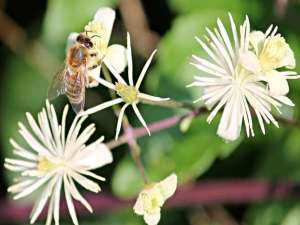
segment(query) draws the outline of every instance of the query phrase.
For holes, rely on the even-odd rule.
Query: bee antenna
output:
[[[101,36],[99,35],[94,35],[90,37],[91,39],[95,37],[101,38]]]

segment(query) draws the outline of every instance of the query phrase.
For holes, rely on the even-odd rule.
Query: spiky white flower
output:
[[[272,24],[265,33],[259,31],[255,31],[251,32],[249,37],[250,45],[250,49],[245,51],[246,52],[241,52],[240,60],[242,65],[248,70],[259,76],[263,80],[267,82],[270,93],[275,96],[286,95],[289,91],[289,87],[287,79],[298,79],[300,76],[294,76],[298,73],[291,71],[277,71],[277,69],[284,67],[291,69],[295,68],[295,61],[294,54],[292,50],[285,40],[277,31],[277,25],[274,29]]]
[[[140,193],[135,204],[133,209],[136,214],[144,216],[145,222],[149,225],[155,225],[159,222],[161,215],[161,208],[166,200],[172,196],[175,192],[177,187],[177,178],[176,174],[172,174],[163,180],[157,183],[151,184],[145,187]]]
[[[113,44],[109,46],[109,42],[115,18],[115,11],[108,7],[102,7],[97,10],[93,20],[88,23],[85,27],[86,34],[90,37],[92,41],[94,46],[94,50],[96,50],[97,55],[94,59],[89,62],[89,66],[97,65],[99,60],[105,64],[109,63],[114,69],[120,73],[123,72],[127,64],[126,55],[126,48],[119,44]],[[95,79],[100,76],[101,68],[101,63],[99,66],[89,71],[88,74],[90,81],[89,86],[94,87],[98,85]],[[74,32],[69,35],[68,41],[69,45],[75,42],[78,35],[79,34]]]
[[[278,128],[278,124],[271,112],[271,108],[274,107],[280,112],[279,108],[284,104],[294,106],[291,100],[287,97],[283,95],[274,96],[270,93],[265,84],[260,77],[255,74],[241,65],[241,55],[249,50],[250,40],[250,24],[247,16],[243,24],[240,28],[240,34],[237,33],[236,26],[231,15],[229,13],[232,34],[232,38],[230,38],[223,24],[219,18],[217,21],[218,28],[212,31],[207,28],[208,36],[206,39],[206,43],[200,39],[196,38],[200,45],[209,56],[210,60],[194,56],[192,64],[204,73],[195,77],[195,82],[188,86],[198,86],[203,88],[204,95],[196,101],[203,100],[208,107],[213,109],[207,120],[210,123],[216,115],[219,110],[224,107],[220,123],[219,124],[217,134],[227,140],[236,140],[240,135],[241,128],[243,121],[246,129],[247,136],[254,135],[252,120],[251,107],[257,117],[262,131],[265,134],[264,122],[273,124]],[[252,57],[247,57],[244,61],[251,63]]]
[[[92,208],[79,192],[75,184],[76,183],[88,190],[96,193],[100,191],[100,187],[98,184],[87,177],[93,178],[102,181],[106,179],[90,171],[112,162],[113,159],[110,150],[102,143],[103,137],[88,145],[86,143],[95,130],[94,124],[91,124],[80,133],[81,125],[87,117],[76,117],[65,137],[68,106],[64,108],[61,125],[59,124],[54,107],[47,100],[45,108],[38,115],[38,121],[36,122],[30,112],[26,114],[31,131],[25,127],[22,123],[19,123],[19,132],[29,146],[24,148],[12,139],[10,141],[14,149],[13,153],[20,157],[17,159],[5,158],[5,167],[12,171],[20,173],[20,176],[15,184],[9,187],[8,191],[15,194],[14,199],[19,199],[28,196],[43,186],[42,192],[32,211],[30,223],[34,223],[49,200],[49,206],[46,224],[50,225],[54,216],[55,224],[59,224],[59,210],[61,190],[63,188],[68,209],[74,224],[77,225],[78,222],[72,198],[80,202],[92,213]]]
[[[140,86],[144,78],[156,51],[153,52],[145,64],[141,72],[135,85],[134,86],[133,75],[132,54],[131,49],[130,36],[127,32],[127,48],[128,70],[128,77],[129,83],[128,85],[118,72],[108,63],[106,65],[116,79],[118,81],[114,84],[113,84],[105,80],[100,77],[95,78],[99,83],[116,92],[120,97],[103,103],[99,105],[86,110],[79,115],[84,115],[91,114],[112,106],[119,104],[123,102],[125,103],[122,107],[119,113],[117,125],[115,138],[117,139],[119,135],[121,129],[122,121],[126,108],[131,105],[137,117],[150,136],[150,132],[145,121],[142,116],[137,106],[140,100],[157,101],[156,102],[162,101],[169,100],[169,98],[162,98],[153,96],[143,93],[139,91]]]

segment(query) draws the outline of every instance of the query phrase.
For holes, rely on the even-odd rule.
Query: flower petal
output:
[[[144,217],[145,222],[149,225],[157,225],[160,220],[161,216],[160,212],[153,214],[145,214]]]
[[[254,48],[254,49],[257,56],[262,49],[265,38],[265,34],[263,32],[259,31],[254,31],[250,33],[250,43],[253,48]]]
[[[139,195],[133,208],[134,212],[138,215],[143,215],[144,213],[143,200],[141,195],[139,193]]]
[[[271,95],[277,96],[281,96],[286,95],[289,91],[289,86],[287,81],[286,78],[276,71],[274,70],[266,74],[266,79],[268,83],[269,90]]]
[[[113,66],[118,73],[122,73],[124,70],[127,64],[126,53],[126,49],[124,46],[117,44],[115,44],[108,47],[107,52],[105,57],[108,62]]]
[[[158,183],[158,186],[160,190],[162,195],[163,195],[164,199],[165,200],[169,198],[175,193],[177,186],[177,177],[174,173],[170,175],[162,181]]]
[[[255,74],[259,73],[261,70],[261,68],[259,60],[255,54],[253,52],[249,51],[243,52],[241,50],[240,55],[240,62],[243,67],[248,70],[254,73]]]
[[[78,225],[79,224],[78,221],[76,214],[75,208],[72,200],[70,192],[67,185],[69,183],[65,180],[67,180],[67,175],[64,175],[64,181],[65,197],[66,201],[69,212],[72,220],[75,225]]]
[[[242,103],[241,100],[238,95],[233,95],[230,99],[225,106],[222,115],[218,128],[217,134],[221,137],[227,140],[232,141],[236,140],[240,135],[241,128],[242,124],[242,111],[241,107]]]
[[[81,116],[96,113],[94,112],[100,111],[107,108],[120,103],[123,102],[122,98],[119,98],[115,99],[105,102],[94,107],[90,108],[87,110],[83,111],[80,115]]]
[[[105,34],[102,34],[105,42],[107,45],[109,42],[115,18],[115,12],[112,8],[106,7],[102,7],[98,9],[94,17],[94,21],[96,21],[100,23],[105,29]]]
[[[113,161],[113,157],[111,152],[108,147],[104,144],[100,143],[95,145],[90,145],[81,151],[77,153],[74,159],[76,162],[76,167],[82,167],[87,170],[93,170],[97,168],[101,167],[110,163]]]
[[[91,70],[89,70],[87,75],[89,79],[88,87],[91,88],[95,87],[99,85],[99,83],[95,78],[95,77],[99,77],[100,75],[101,69],[101,65],[99,65],[99,66]]]
[[[282,59],[281,64],[283,66],[288,68],[289,69],[294,69],[296,65],[295,57],[293,52],[291,48],[289,48],[285,57]]]

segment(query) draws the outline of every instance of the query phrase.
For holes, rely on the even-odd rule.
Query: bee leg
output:
[[[96,57],[98,55],[95,51],[95,53],[91,53],[90,56],[92,57]]]
[[[96,68],[102,64],[102,60],[98,60],[95,64],[87,68],[90,70],[92,70]]]
[[[92,70],[98,67],[100,65],[96,64],[94,65],[93,65],[87,68],[90,70]]]

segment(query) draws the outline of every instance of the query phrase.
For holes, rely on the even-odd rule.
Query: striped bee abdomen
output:
[[[85,89],[85,82],[84,73],[79,71],[71,74],[67,71],[65,75],[65,82],[66,94],[71,104],[80,104],[84,101]]]

